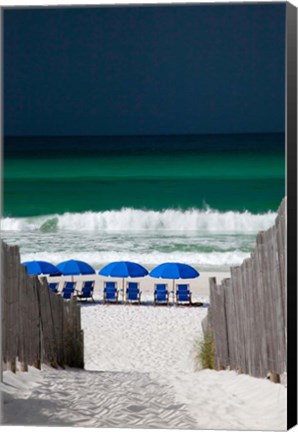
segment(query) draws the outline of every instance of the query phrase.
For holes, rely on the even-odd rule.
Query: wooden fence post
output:
[[[229,365],[231,369],[237,369],[237,343],[235,343],[237,340],[237,334],[236,336],[237,331],[235,319],[235,305],[234,292],[232,284],[232,279],[227,279],[229,280],[224,279],[222,283],[226,285],[225,292],[225,307],[226,313],[227,333],[228,341],[227,339],[228,349],[229,361]]]
[[[210,294],[212,305],[212,312],[214,344],[215,348],[216,364],[218,369],[223,369],[229,366],[228,353],[228,347],[227,328],[225,308],[224,297],[224,289],[216,284],[216,278],[209,278],[210,290]]]
[[[55,324],[53,319],[53,315],[51,299],[51,293],[46,281],[43,277],[38,283],[39,284],[40,302],[41,317],[42,331],[42,339],[43,343],[42,356],[44,363],[56,368],[58,366],[57,359],[57,349],[55,333]]]
[[[18,308],[19,304],[19,276],[18,271],[19,261],[19,254],[17,246],[9,246],[5,245],[5,253],[6,257],[4,260],[6,280],[5,279],[4,294],[4,306],[5,338],[4,336],[5,344],[4,351],[6,366],[7,369],[13,372],[16,372],[16,361],[18,354],[18,346],[19,312]]]
[[[238,283],[240,276],[240,267],[239,266],[231,268],[231,284],[233,299],[234,306],[233,311],[234,309],[233,328],[233,342],[235,358],[235,363],[233,367],[237,372],[242,372],[241,365],[242,364],[241,357],[241,345],[238,343],[241,339],[241,329],[240,325],[241,321],[241,317],[239,305],[239,283]],[[231,323],[230,327],[233,325]]]
[[[32,324],[35,336],[31,352],[30,360],[30,364],[39,369],[41,369],[42,355],[42,333],[41,310],[40,297],[39,282],[37,276],[35,276],[30,278],[30,290],[32,294],[32,301],[34,306],[33,309],[33,319]]]
[[[30,340],[30,332],[31,334],[30,321],[31,316],[30,311],[30,302],[28,284],[28,278],[27,273],[25,267],[21,266],[20,271],[20,284],[19,307],[19,349],[18,347],[19,354],[19,358],[21,371],[26,372],[28,371],[28,343]]]
[[[263,311],[263,304],[265,300],[263,293],[262,272],[259,259],[258,258],[258,251],[260,239],[257,236],[257,245],[255,250],[252,254],[252,295],[254,312],[253,341],[253,369],[255,377],[266,377],[268,368],[267,367],[267,355],[265,327],[265,317]]]

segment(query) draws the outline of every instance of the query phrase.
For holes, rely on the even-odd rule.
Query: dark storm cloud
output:
[[[285,86],[285,3],[252,4],[107,7],[85,7],[6,9],[4,13],[4,131],[10,135],[47,135],[148,134],[270,132],[284,131]]]

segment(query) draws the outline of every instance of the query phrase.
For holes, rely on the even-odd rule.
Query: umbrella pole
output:
[[[124,278],[122,278],[122,299],[124,302]]]
[[[173,305],[175,302],[175,279],[173,279],[173,288],[172,292],[173,298]]]

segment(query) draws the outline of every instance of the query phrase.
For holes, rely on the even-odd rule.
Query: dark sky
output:
[[[10,9],[4,10],[4,131],[6,135],[64,135],[230,133],[255,132],[283,132],[285,125],[285,3],[239,4],[152,6],[82,7]]]

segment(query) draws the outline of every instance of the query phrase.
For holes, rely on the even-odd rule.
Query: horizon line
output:
[[[186,136],[201,136],[224,135],[251,135],[274,134],[284,134],[287,132],[285,131],[274,131],[252,132],[237,132],[235,133],[231,132],[227,132],[221,133],[223,132],[207,133],[165,133],[157,134],[159,133],[149,134],[64,134],[47,134],[43,135],[37,134],[38,135],[32,134],[34,135],[27,134],[23,135],[17,134],[18,135],[8,134],[3,134],[3,138],[24,138],[29,137],[27,138],[49,137],[53,138],[62,137],[107,137],[155,137]]]

